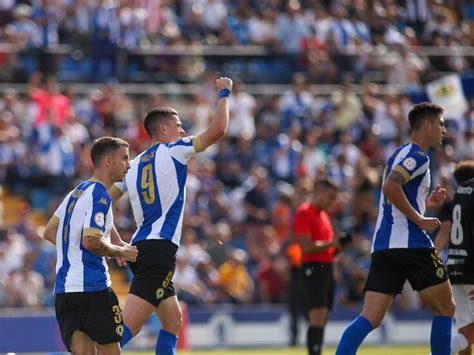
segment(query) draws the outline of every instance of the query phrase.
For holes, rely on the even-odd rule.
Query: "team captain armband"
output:
[[[82,234],[84,236],[89,236],[102,237],[103,234],[101,230],[96,228],[84,228]]]
[[[55,226],[59,226],[59,218],[55,215],[53,215],[48,222],[49,223],[50,223]]]
[[[193,140],[193,144],[194,148],[197,153],[202,152],[204,150],[202,145],[201,138],[200,136],[195,136]]]
[[[397,165],[391,170],[399,173],[403,176],[404,180],[404,183],[407,183],[409,180],[410,182],[410,175],[408,171],[403,167],[399,165]]]

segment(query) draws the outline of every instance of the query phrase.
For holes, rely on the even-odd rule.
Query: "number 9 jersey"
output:
[[[451,227],[448,250],[448,258],[447,265],[449,278],[452,284],[474,284],[474,240],[473,236],[474,230],[473,216],[474,206],[474,179],[470,179],[457,188],[455,195],[451,203],[445,205],[440,216],[440,220],[449,220],[451,223]]]
[[[180,241],[185,200],[186,196],[185,187],[187,175],[187,164],[190,158],[198,152],[199,142],[199,137],[184,137],[173,143],[157,143],[134,158],[130,163],[130,168],[124,180],[115,184],[111,189],[111,195],[118,196],[128,191],[135,221],[138,228],[132,237],[131,244],[135,244],[143,240],[160,239],[166,239],[179,246]]]

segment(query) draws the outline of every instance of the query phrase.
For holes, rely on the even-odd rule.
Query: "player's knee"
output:
[[[176,313],[174,317],[170,317],[165,320],[162,321],[162,325],[163,329],[174,334],[177,334],[182,326],[183,320],[181,312],[180,313]]]
[[[455,313],[455,310],[456,306],[454,300],[451,300],[451,301],[447,307],[447,312],[446,316],[453,317]]]
[[[432,310],[433,315],[437,315],[449,317],[453,317],[455,312],[455,307],[456,307],[453,299],[451,297],[451,299],[444,302],[438,302],[431,305],[430,306],[431,312]]]
[[[75,343],[77,344],[72,344],[70,349],[72,354],[75,355],[89,355],[95,353],[95,348],[89,344]]]

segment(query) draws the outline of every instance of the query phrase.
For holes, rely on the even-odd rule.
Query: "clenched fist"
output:
[[[233,84],[232,80],[229,78],[225,77],[221,77],[216,80],[216,88],[217,92],[219,92],[224,89],[227,89],[232,90]]]

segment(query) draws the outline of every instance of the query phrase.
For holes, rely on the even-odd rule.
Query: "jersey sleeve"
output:
[[[429,160],[428,156],[418,151],[416,152],[407,154],[399,163],[395,164],[392,170],[397,172],[401,174],[405,178],[405,182],[407,182],[426,172],[429,168]]]
[[[175,142],[169,145],[169,148],[171,156],[176,159],[181,163],[185,165],[191,157],[197,153],[202,151],[202,145],[199,136],[195,137],[196,136],[186,137],[182,138]]]
[[[304,210],[298,210],[295,214],[293,228],[293,230],[295,238],[297,238],[304,235],[306,236],[310,236],[311,234],[310,221],[309,214]]]
[[[70,194],[70,192],[64,199],[55,211],[51,218],[50,217],[49,223],[50,223],[56,226],[59,226],[59,223],[62,216],[64,216],[67,203],[68,199],[69,201]]]
[[[83,231],[83,235],[96,236],[101,237],[105,231],[106,221],[111,204],[111,199],[104,186],[97,183],[92,192],[90,209],[88,207],[84,220]]]

